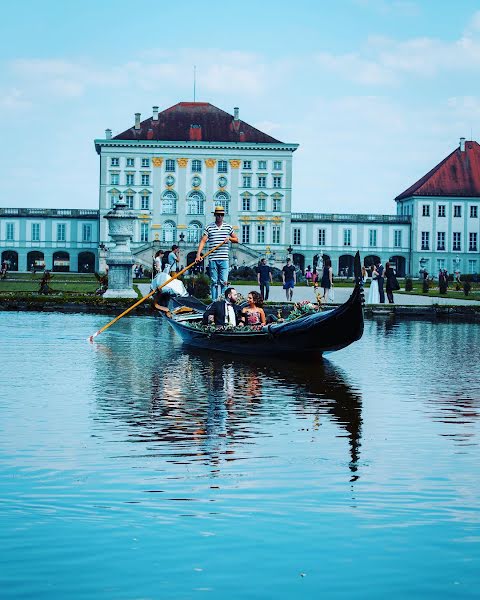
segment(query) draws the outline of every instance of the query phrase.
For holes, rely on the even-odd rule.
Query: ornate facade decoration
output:
[[[164,159],[161,157],[153,157],[152,160],[152,165],[155,167],[161,167]]]
[[[216,163],[216,159],[211,158],[207,158],[206,160],[205,158],[205,163],[207,168],[214,168]]]
[[[229,162],[232,169],[237,169],[239,168],[241,164],[241,160],[239,159],[230,159]]]
[[[186,168],[188,164],[188,158],[178,158],[177,161],[179,167],[182,168]]]

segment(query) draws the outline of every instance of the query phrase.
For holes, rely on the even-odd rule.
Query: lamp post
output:
[[[457,254],[454,260],[455,264],[455,278],[457,283],[460,283],[460,258]]]
[[[289,247],[287,249],[287,258],[291,258],[292,260],[292,255],[293,249],[291,245],[289,245]]]

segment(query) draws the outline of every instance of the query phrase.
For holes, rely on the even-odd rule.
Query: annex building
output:
[[[205,102],[181,102],[163,111],[153,106],[152,115],[143,120],[137,112],[130,128],[116,135],[107,129],[104,137],[95,140],[95,148],[100,160],[99,209],[0,209],[0,247],[2,260],[8,261],[12,270],[29,270],[42,264],[52,270],[91,271],[100,269],[110,242],[105,214],[113,208],[121,195],[137,218],[132,245],[136,261],[150,267],[155,250],[167,249],[174,243],[180,244],[182,263],[187,264],[192,261],[205,224],[211,222],[214,205],[225,207],[226,219],[236,230],[240,243],[231,248],[231,265],[254,265],[265,255],[271,264],[280,268],[289,254],[302,271],[307,265],[319,267],[326,257],[331,258],[335,274],[353,274],[353,254],[359,249],[367,265],[377,258],[394,261],[399,275],[409,274],[418,275],[420,268],[432,272],[440,268],[475,273],[478,269],[478,206],[480,202],[480,145],[461,139],[460,146],[424,177],[396,198],[397,214],[378,215],[324,213],[321,201],[316,213],[295,212],[292,205],[294,153],[299,144],[282,142],[243,121],[237,107],[231,114]]]

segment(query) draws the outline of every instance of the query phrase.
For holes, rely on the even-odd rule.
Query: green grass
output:
[[[65,281],[58,281],[54,279],[50,282],[50,286],[55,292],[64,293],[94,293],[99,286],[98,281],[94,281],[82,283]],[[39,292],[39,281],[18,281],[0,280],[0,292]]]

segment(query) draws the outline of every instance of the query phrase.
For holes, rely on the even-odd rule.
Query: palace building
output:
[[[432,273],[440,268],[475,273],[478,269],[478,252],[480,188],[480,146],[475,142],[461,139],[460,146],[426,175],[396,198],[397,214],[374,215],[294,212],[292,207],[293,159],[298,144],[281,142],[241,120],[238,108],[234,108],[233,115],[205,102],[181,102],[161,112],[154,105],[151,116],[143,120],[137,112],[131,127],[115,136],[108,128],[103,138],[94,141],[100,159],[99,210],[71,209],[0,209],[0,247],[2,259],[8,262],[12,270],[28,270],[41,265],[54,270],[89,271],[102,269],[106,249],[111,245],[105,215],[115,206],[120,194],[137,217],[132,246],[136,261],[150,267],[154,253],[158,248],[167,249],[174,243],[180,245],[182,263],[187,264],[193,260],[204,226],[212,220],[213,206],[222,205],[240,240],[231,250],[231,265],[254,265],[265,255],[271,264],[280,268],[289,254],[302,271],[308,265],[320,267],[323,259],[330,257],[335,274],[353,275],[353,255],[358,248],[367,265],[377,258],[394,261],[399,275],[417,275],[424,269]]]

